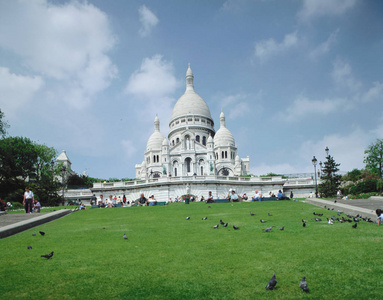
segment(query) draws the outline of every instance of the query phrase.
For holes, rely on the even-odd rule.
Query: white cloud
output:
[[[116,40],[110,29],[108,17],[104,13],[94,6],[85,2],[72,1],[63,5],[56,5],[49,3],[45,0],[37,1],[13,1],[0,4],[0,46],[11,50],[20,56],[25,66],[39,75],[56,81],[57,90],[50,91],[58,98],[76,107],[84,107],[89,102],[91,97],[109,86],[111,81],[117,74],[117,69],[106,54],[114,47]]]
[[[282,42],[278,43],[273,39],[271,37],[270,39],[258,42],[255,43],[255,51],[254,55],[262,62],[266,61],[266,60],[272,56],[282,53],[297,45],[298,41],[297,33],[295,30],[295,32],[288,34],[286,34]]]
[[[379,82],[373,82],[373,87],[370,88],[362,97],[362,101],[365,102],[370,102],[377,99],[382,99],[383,97],[383,83]]]
[[[337,30],[331,33],[329,37],[326,41],[322,43],[317,47],[309,54],[310,58],[316,59],[317,58],[329,52],[332,45],[336,42],[339,31],[339,27]]]
[[[357,2],[356,0],[303,0],[303,8],[298,13],[298,17],[303,21],[307,21],[314,18],[326,15],[340,15],[344,13],[348,10],[354,7]]]
[[[326,154],[324,150],[327,146],[330,150],[330,155],[333,156],[336,162],[341,164],[339,168],[342,171],[350,171],[355,168],[363,168],[364,166],[363,162],[364,152],[373,137],[372,134],[359,129],[357,129],[347,135],[334,134],[325,136],[320,140],[315,141],[311,140],[304,142],[301,146],[299,152],[301,156],[309,158],[315,155],[318,161],[324,161]]]
[[[338,58],[334,61],[333,65],[333,69],[331,74],[332,78],[339,88],[340,87],[344,87],[351,91],[356,92],[361,88],[361,82],[354,77],[351,66],[346,62],[343,60]]]
[[[235,94],[237,95],[231,95],[224,97],[220,99],[221,107],[227,118],[232,119],[237,119],[237,118],[242,116],[248,112],[249,110],[249,106],[246,100],[248,99],[247,95],[239,94]]]
[[[158,24],[159,21],[156,15],[148,8],[144,5],[141,5],[139,9],[139,19],[141,23],[142,26],[139,31],[140,36],[145,37],[149,35],[154,27]]]
[[[43,87],[44,81],[41,77],[37,76],[31,77],[27,76],[12,74],[8,68],[0,67],[0,106],[5,113],[9,116],[16,114],[17,110],[25,105],[29,101],[32,99],[33,95]]]
[[[130,76],[125,91],[128,94],[133,96],[133,100],[141,105],[137,109],[137,113],[141,114],[140,119],[144,119],[150,124],[150,128],[154,128],[152,126],[155,115],[158,114],[158,116],[162,122],[169,120],[175,99],[172,96],[180,84],[174,76],[174,68],[172,63],[165,61],[161,55],[154,55],[153,57],[143,59],[140,69],[136,71]]]
[[[291,105],[287,108],[285,112],[279,114],[281,118],[287,121],[297,121],[302,119],[302,117],[310,117],[314,115],[325,115],[349,108],[351,107],[351,103],[350,103],[345,99],[339,98],[319,100],[310,100],[309,98],[302,96],[298,96]]]

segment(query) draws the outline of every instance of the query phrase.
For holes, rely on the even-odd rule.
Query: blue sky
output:
[[[158,113],[162,133],[167,136],[172,108],[185,89],[185,74],[189,62],[193,71],[195,91],[207,102],[218,131],[221,108],[225,114],[227,127],[234,136],[240,157],[250,156],[250,169],[253,174],[313,172],[312,157],[324,161],[326,145],[344,172],[363,167],[364,150],[378,138],[383,138],[383,1],[333,0],[300,0],[156,1],[92,0],[84,1],[34,0],[16,1],[0,0],[0,107],[10,125],[9,135],[28,137],[35,141],[56,148],[59,153],[65,148],[76,173],[87,172],[89,176],[103,178],[135,177],[134,165],[143,162],[146,143],[154,128],[154,118]]]

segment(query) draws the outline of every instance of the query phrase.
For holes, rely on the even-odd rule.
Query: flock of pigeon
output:
[[[53,251],[50,253],[45,255],[41,255],[41,257],[48,259],[52,258],[54,253]],[[41,236],[45,236],[45,232],[41,231],[39,231],[39,232]],[[28,250],[32,250],[32,246],[28,245],[27,248]],[[32,236],[36,236],[36,233],[33,233]]]

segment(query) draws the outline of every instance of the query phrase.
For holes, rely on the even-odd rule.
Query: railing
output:
[[[311,185],[316,184],[312,178],[301,178],[285,179],[280,176],[266,177],[247,177],[215,176],[195,176],[175,177],[164,177],[145,180],[141,180],[121,182],[106,182],[94,183],[93,188],[114,188],[130,186],[141,185],[153,183],[160,183],[167,184],[165,183],[178,182],[182,181],[191,183],[194,181],[224,181],[226,182],[231,181],[236,181],[252,183],[257,184],[257,183],[274,182],[283,182],[284,185]],[[321,183],[319,178],[317,184]]]

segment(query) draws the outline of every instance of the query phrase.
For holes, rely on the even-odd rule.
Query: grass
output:
[[[323,219],[335,213],[300,202],[286,201],[277,202],[227,203],[214,204],[192,203],[188,205],[177,203],[166,206],[101,209],[90,209],[79,211],[65,217],[1,240],[0,275],[2,279],[1,299],[103,299],[115,298],[126,299],[331,299],[335,297],[342,299],[379,298],[381,293],[383,264],[381,227],[371,223],[360,222],[357,229],[353,229],[349,223],[329,225],[325,222],[314,222],[312,211],[324,213]],[[265,286],[275,271],[278,283],[275,291],[265,291]],[[302,277],[306,275],[310,294],[303,293],[297,286]],[[228,228],[211,229],[221,219],[230,224]],[[54,251],[54,256],[49,261],[39,256]],[[271,233],[261,230],[269,226],[275,226]],[[309,221],[306,228],[302,227],[301,218]],[[45,236],[31,234],[40,230],[45,231]],[[232,225],[240,226],[240,230],[233,230]],[[266,224],[259,223],[261,218],[267,220]],[[128,237],[128,241],[122,238],[124,232]],[[286,226],[284,231],[278,230],[282,226]],[[209,218],[205,221],[200,220],[205,216]],[[28,245],[32,246],[33,250],[27,250]],[[252,218],[250,211],[256,214]]]

